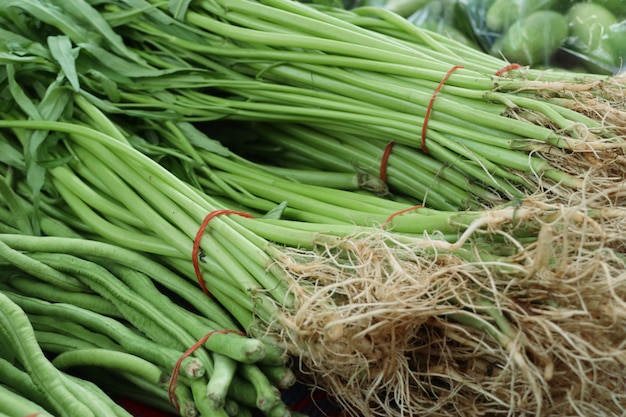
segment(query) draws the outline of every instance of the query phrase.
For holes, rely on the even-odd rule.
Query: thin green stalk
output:
[[[491,161],[501,166],[505,166],[509,169],[527,173],[532,177],[546,177],[564,185],[572,189],[581,189],[584,181],[554,167],[544,159],[528,154],[500,148],[475,142],[467,141],[460,137],[456,139],[465,146],[483,157],[487,160]],[[507,175],[507,179],[512,182],[515,178],[510,175],[516,175],[513,172]],[[525,185],[525,189],[532,189],[531,185]],[[505,173],[500,170],[499,175],[503,176]],[[528,179],[524,182],[528,183]]]
[[[264,124],[256,128],[264,135],[263,139],[303,156],[331,169],[351,171],[364,171],[378,176],[385,144],[381,140],[380,147],[363,139],[346,134],[318,131],[295,125],[281,125],[278,131],[275,126]],[[417,152],[411,151],[411,157],[415,160],[405,164],[397,164],[398,147],[391,154],[387,168],[388,182],[392,189],[400,191],[424,204],[446,210],[453,210],[464,206],[470,195],[456,194],[442,177],[445,166],[434,159]],[[417,176],[413,174],[415,165],[425,169]],[[458,173],[462,183],[467,184],[467,179]],[[354,143],[344,140],[348,138],[355,138]],[[288,155],[280,154],[285,159]],[[341,141],[336,139],[342,137]]]
[[[185,331],[179,325],[156,306],[152,305],[149,301],[134,292],[104,268],[98,265],[71,255],[59,253],[50,254],[46,253],[32,253],[31,257],[41,260],[52,267],[78,277],[93,290],[111,301],[124,315],[127,320],[157,340],[163,340],[179,349],[185,349],[194,344],[195,339]]]
[[[280,402],[280,393],[277,388],[273,385],[259,367],[253,364],[249,364],[239,363],[237,369],[237,373],[245,380],[251,383],[256,392],[256,406],[263,411],[267,411],[271,409]]]
[[[97,346],[81,339],[79,339],[69,336],[51,331],[42,330],[35,324],[35,334],[37,341],[45,352],[56,354],[72,350],[94,348]]]
[[[98,381],[98,386],[107,392],[120,398],[131,399],[157,410],[170,414],[174,414],[175,410],[169,402],[166,388],[162,386],[152,384],[142,379],[129,374],[124,374],[121,379],[119,374],[114,374],[101,368],[90,369],[90,374],[94,379]],[[188,387],[182,384],[178,384],[176,388],[176,393],[181,409],[185,409],[188,404],[192,403],[191,394]]]
[[[249,180],[260,181],[273,186],[267,188],[267,193],[261,192],[261,196],[270,199],[276,186],[291,192],[297,192],[314,200],[336,205],[337,208],[343,207],[353,210],[357,210],[379,214],[384,214],[402,209],[403,206],[394,202],[380,198],[348,192],[340,189],[323,187],[283,180],[274,173],[273,166],[264,171],[235,155],[230,159],[215,154],[203,153],[204,161],[215,167],[223,170],[233,177],[244,177]],[[326,210],[319,210],[314,206],[309,206],[313,212],[323,212]],[[288,172],[293,172],[297,174],[295,169]],[[284,199],[290,202],[293,199]]]
[[[106,259],[135,269],[148,275],[154,280],[189,303],[196,309],[217,322],[224,328],[235,328],[235,323],[228,317],[217,303],[209,298],[195,285],[186,280],[180,280],[181,276],[154,260],[134,251],[116,245],[90,240],[48,236],[44,237],[37,237],[17,235],[1,235],[0,240],[18,250],[26,250],[36,252],[59,252],[84,257],[92,257]],[[193,275],[190,262],[180,260],[186,267],[189,276]],[[220,271],[214,266],[211,272],[219,274],[224,279],[224,270]]]
[[[212,56],[221,56],[249,62],[253,61],[264,62],[294,62],[359,69],[401,76],[414,77],[438,83],[449,68],[449,66],[442,71],[428,68],[429,61],[422,62],[417,66],[381,61],[357,57],[328,54],[322,54],[318,55],[290,50],[259,48],[258,45],[248,47],[244,46],[236,46],[221,39],[217,41],[195,42],[176,37],[153,26],[138,23],[133,25],[139,31],[162,39],[165,44],[170,44],[181,48],[185,53],[189,51]],[[455,73],[455,79],[451,80],[448,84],[470,89],[476,88],[485,90],[489,90],[494,87],[491,82],[482,84],[478,83],[475,77],[467,76],[460,76]],[[206,67],[212,68],[214,64]]]
[[[228,417],[228,413],[224,409],[223,407],[214,408],[214,403],[207,397],[206,392],[206,387],[207,385],[205,381],[199,380],[201,381],[192,381],[190,385],[191,390],[194,401],[200,415],[212,416],[219,417]]]
[[[240,205],[239,210],[251,213],[254,212],[267,213],[273,210],[278,206],[275,201],[271,201],[251,194],[245,189],[239,186],[236,182],[226,181],[217,175],[214,175],[219,178],[220,188],[215,188],[215,182],[202,177],[198,179],[202,189],[213,197],[220,195],[226,197],[225,204],[217,204],[222,209],[236,209],[233,204],[234,202]],[[294,209],[290,207],[285,207],[281,214],[290,218],[307,222],[322,222],[331,223],[335,220],[331,217],[314,213]]]
[[[37,387],[45,393],[55,410],[61,417],[70,417],[78,415],[86,417],[94,417],[93,413],[78,399],[65,388],[62,375],[48,360],[37,343],[34,331],[24,311],[7,296],[4,292],[0,292],[0,302],[2,306],[0,310],[0,323],[8,343],[12,346],[15,353]]]
[[[0,375],[2,375],[3,385],[10,388],[17,393],[31,400],[40,405],[45,409],[49,410],[53,409],[49,400],[42,391],[37,388],[32,379],[23,369],[19,369],[15,364],[10,362],[4,358],[0,358]]]
[[[28,296],[38,298],[52,302],[66,303],[70,303],[83,308],[87,308],[97,313],[112,317],[121,317],[120,312],[107,300],[98,295],[81,292],[72,291],[68,291],[52,285],[30,278],[16,274],[10,278],[10,286],[21,293]]]
[[[258,19],[273,22],[277,28],[292,28],[291,32],[308,34],[314,37],[339,40],[350,39],[361,45],[375,46],[382,49],[391,49],[401,53],[407,50],[401,45],[389,45],[391,41],[384,36],[374,32],[362,30],[341,20],[307,7],[300,7],[300,5],[287,2],[266,2],[262,3],[245,1],[229,2],[227,10],[221,8],[225,6],[219,2],[211,2],[204,0],[198,4],[206,10],[229,19],[234,12],[252,16]],[[210,3],[218,4],[217,8]]]
[[[31,258],[27,255],[15,250],[3,242],[0,242],[0,257],[27,273],[59,288],[72,291],[80,291],[86,289],[86,286],[76,278],[54,269],[43,263]]]
[[[156,385],[164,382],[165,378],[162,370],[153,364],[137,356],[123,352],[100,348],[88,349],[69,351],[60,354],[52,360],[52,364],[59,369],[62,370],[78,366],[87,366],[102,367],[108,369],[132,374],[140,377]]]
[[[24,397],[8,388],[3,385],[0,385],[0,415],[8,416],[30,416],[51,417],[53,416],[40,405],[29,399]]]
[[[128,248],[139,250],[148,253],[171,257],[181,257],[180,251],[164,241],[162,237],[151,236],[145,232],[138,233],[116,225],[107,221],[101,217],[86,204],[81,198],[60,182],[56,182],[55,185],[67,203],[81,220],[91,227],[91,231],[97,234],[109,242],[115,242],[123,245]]]
[[[254,244],[237,233],[231,233],[229,228],[219,219],[215,219],[211,226],[219,232],[223,227],[226,241],[222,242],[217,241],[205,234],[203,241],[208,240],[213,241],[210,245],[204,246],[225,269],[234,272],[244,291],[263,288],[269,290],[276,299],[282,300],[286,298],[284,294],[276,291],[280,289],[275,280],[261,269],[270,262],[270,258],[261,250],[264,245]],[[193,235],[199,227],[199,222],[194,222],[180,209],[180,205],[184,203],[187,210],[199,210],[191,200],[187,201],[187,197],[176,189],[166,190],[167,184],[159,185],[159,189],[155,188],[154,183],[159,183],[161,176],[153,179],[152,184],[140,176],[135,176],[133,180],[134,187],[141,187],[142,196],[154,204],[173,221],[177,222],[189,235]],[[238,260],[221,247],[227,242],[233,241],[237,243],[237,249],[254,260],[243,270]],[[130,174],[130,171],[137,168],[132,168],[123,163],[119,164],[116,155],[102,151],[99,156],[106,155],[108,166],[118,166],[118,171],[123,170]],[[100,165],[103,172],[108,169],[92,158],[92,164],[96,166]],[[119,188],[128,188],[116,178]],[[152,210],[145,200],[142,205],[147,209]],[[160,221],[172,228],[167,221]],[[137,200],[138,196],[132,195],[133,200]],[[171,200],[176,195],[176,204]],[[82,154],[83,159],[87,158],[87,154]],[[213,210],[209,209],[204,215]],[[191,255],[191,248],[187,251]],[[126,195],[131,196],[131,191]],[[256,272],[251,274],[251,269]]]
[[[32,234],[33,230],[29,216],[30,213],[20,203],[19,198],[4,176],[0,176],[0,196],[2,197],[2,201],[7,207],[13,220],[13,225],[23,233]]]
[[[184,352],[170,347],[166,344],[158,344],[136,333],[136,331],[124,323],[71,304],[64,304],[52,303],[14,293],[6,292],[7,296],[27,312],[29,316],[49,317],[65,322],[75,323],[109,338],[117,343],[127,352],[173,368],[174,364]],[[198,366],[197,359],[187,357],[183,362],[181,368],[184,373],[188,373],[193,378],[206,363],[200,358],[201,367]]]
[[[108,217],[112,217],[119,220],[128,225],[139,228],[145,227],[145,224],[134,216],[124,207],[108,198],[94,187],[87,184],[67,166],[58,166],[50,170],[51,174],[69,190],[74,194],[81,197],[81,200],[88,202],[91,207],[97,208],[97,211]]]
[[[74,97],[74,101],[78,106],[90,119],[90,125],[95,128],[115,139],[128,144],[127,138],[111,120],[111,119],[83,96],[77,93]]]
[[[116,402],[95,383],[89,380],[84,379],[68,374],[68,386],[73,386],[74,392],[86,401],[96,413],[98,413],[103,417],[133,417],[129,412]]]
[[[89,165],[91,169],[97,171],[101,178],[107,182],[111,193],[135,215],[160,238],[168,242],[182,254],[190,254],[192,249],[192,240],[175,225],[163,218],[160,212],[165,208],[157,204],[156,208],[149,203],[145,199],[129,186],[127,176],[134,171],[126,163],[114,165],[120,159],[106,148],[95,146],[93,152],[86,153],[81,147],[75,150],[85,164]],[[182,213],[180,208],[176,208],[178,213]],[[147,171],[144,175],[148,176]],[[169,216],[173,215],[170,211]],[[131,180],[139,177],[131,178]]]
[[[236,177],[232,174],[224,173],[220,175],[235,182],[254,193],[272,199],[276,204],[286,200],[290,207],[305,210],[311,210],[316,213],[328,213],[328,216],[341,223],[363,225],[380,224],[395,211],[381,209],[374,206],[368,206],[362,202],[336,201],[340,204],[345,202],[344,207],[324,201],[332,197],[332,192],[328,192],[325,198],[321,198],[321,194],[326,192],[322,189],[316,190],[311,187],[305,187],[301,184],[293,184],[287,181],[275,180],[268,183],[246,178]],[[298,189],[306,191],[306,195],[298,193]],[[343,198],[351,198],[348,194]],[[316,198],[317,192],[320,198]],[[360,206],[364,210],[358,210]]]
[[[228,392],[228,388],[231,384],[237,368],[237,362],[224,355],[217,354],[213,354],[214,364],[214,372],[210,377],[206,386],[206,395],[212,402],[216,408],[220,408],[224,406]]]
[[[238,331],[238,327],[223,328],[210,321],[210,317],[200,323],[188,311],[172,302],[166,295],[157,290],[148,277],[130,268],[108,265],[109,269],[122,279],[127,285],[166,312],[168,316],[178,323],[198,340],[208,333],[212,334],[203,345],[210,351],[226,355],[239,362],[256,362],[264,357],[264,347],[261,341],[233,333],[222,333],[221,330]],[[211,367],[208,372],[213,372]]]
[[[115,342],[108,336],[88,329],[81,324],[66,320],[61,320],[57,317],[53,318],[40,315],[29,314],[28,316],[35,330],[46,330],[50,332],[55,332],[63,336],[69,337],[96,347],[104,348],[112,350],[121,350],[119,344]]]

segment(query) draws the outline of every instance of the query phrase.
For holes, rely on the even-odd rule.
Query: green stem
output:
[[[50,399],[46,397],[44,393],[36,387],[32,379],[26,372],[4,358],[0,358],[0,373],[2,376],[4,386],[42,406],[45,409],[50,410],[54,408],[51,406]]]
[[[46,411],[43,407],[29,399],[26,398],[2,385],[0,385],[0,415],[7,416],[28,416],[49,417],[53,415]]]
[[[82,308],[86,308],[97,313],[116,318],[121,316],[120,312],[116,309],[112,303],[98,295],[82,292],[70,291],[21,275],[14,274],[10,280],[10,286],[17,290],[22,294],[47,301],[75,305]]]
[[[86,289],[85,285],[75,278],[48,266],[12,248],[3,242],[0,242],[0,257],[12,264],[18,267],[25,272],[59,288],[72,291],[80,291]]]
[[[94,417],[94,414],[65,388],[62,375],[48,360],[37,343],[34,330],[23,310],[4,293],[0,291],[0,324],[7,340],[13,348],[21,363],[33,380],[38,389],[42,390],[50,401],[56,412],[63,417],[81,416],[88,417]]]
[[[62,370],[78,366],[89,366],[100,367],[121,372],[126,372],[140,377],[156,385],[162,383],[165,378],[161,369],[152,363],[137,356],[123,352],[100,348],[92,348],[65,352],[55,357],[52,361],[53,365]]]

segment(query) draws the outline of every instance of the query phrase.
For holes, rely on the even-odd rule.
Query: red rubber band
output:
[[[384,151],[381,162],[380,167],[380,172],[379,176],[382,181],[385,182],[387,181],[387,172],[388,160],[395,143],[394,141],[390,141],[387,145]]]
[[[199,254],[201,238],[211,219],[220,215],[227,214],[235,214],[249,218],[253,218],[252,214],[233,210],[222,209],[224,210],[216,210],[208,214],[204,219],[194,239],[192,254],[192,261],[195,273],[200,286],[206,294],[210,295],[210,293],[206,287],[204,279],[203,279],[199,264]]]
[[[523,68],[522,67],[520,64],[514,63],[504,67],[497,71],[495,73],[496,76],[500,76],[507,72],[517,69]]]
[[[421,142],[421,148],[424,153],[428,153],[426,145],[426,137],[428,122],[431,114],[435,99],[439,91],[443,86],[448,79],[452,74],[456,70],[464,67],[460,65],[455,65],[449,70],[440,82],[434,91],[430,99],[426,114],[424,118],[424,122],[422,127]]]
[[[390,223],[393,218],[399,215],[415,210],[423,208],[425,206],[417,205],[399,211],[394,213],[390,215],[387,219],[382,225],[382,229],[385,229],[388,224]]]
[[[176,397],[175,392],[177,385],[177,381],[182,361],[200,347],[213,335],[217,333],[225,334],[232,333],[237,333],[246,336],[241,331],[224,329],[225,330],[214,330],[208,333],[195,343],[195,344],[185,351],[177,361],[173,369],[168,385],[168,399],[170,403],[180,415],[180,406]]]

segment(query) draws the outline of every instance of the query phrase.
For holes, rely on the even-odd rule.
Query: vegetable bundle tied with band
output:
[[[55,358],[42,369],[73,391],[77,375],[112,390],[110,367],[125,360],[137,367],[123,373],[126,382],[164,408],[188,403],[192,414],[210,415],[258,412],[270,416],[291,414],[275,390],[288,385],[290,375],[279,353],[288,352],[299,375],[332,393],[347,411],[360,415],[459,415],[524,413],[530,415],[614,415],[626,405],[623,376],[625,327],[623,165],[623,80],[589,74],[575,75],[521,69],[410,25],[393,14],[372,7],[348,11],[281,0],[258,2],[239,0],[149,2],[140,0],[99,1],[1,1],[2,35],[9,39],[0,56],[1,230],[0,259],[9,279],[2,282],[3,328],[22,327],[2,349],[17,391],[25,397],[47,383],[32,365],[44,349]],[[71,414],[53,391],[30,399],[54,414]],[[365,182],[380,185],[381,166],[392,198],[353,188]],[[56,314],[82,332],[66,335],[44,316]],[[331,186],[316,165],[347,181]],[[55,299],[41,300],[40,284],[56,288]],[[106,403],[103,394],[89,385],[90,397]],[[94,373],[59,374],[90,365]],[[231,357],[253,345],[256,356]],[[62,299],[73,304],[57,310],[48,304]],[[116,328],[134,337],[111,340]],[[217,386],[222,396],[218,402],[206,393]],[[141,344],[160,345],[157,353],[138,348]],[[27,338],[29,355],[16,353]],[[193,365],[179,369],[174,357]]]
[[[385,147],[390,142],[409,148],[411,152],[391,152],[385,165],[392,193],[407,192],[406,180],[412,181],[411,194],[422,204],[445,210],[472,208],[509,201],[542,190],[568,201],[568,190],[587,188],[608,189],[623,172],[623,78],[522,69],[436,34],[419,29],[390,12],[368,6],[350,11],[310,6],[291,1],[252,2],[241,0],[172,1],[167,4],[142,0],[114,1],[84,10],[84,2],[51,2],[45,19],[35,2],[8,2],[7,27],[11,29],[9,56],[51,61],[55,72],[60,66],[72,87],[105,111],[153,119],[171,118],[196,122],[222,119],[283,126],[286,121],[306,130],[289,136],[291,144],[302,141],[320,156],[343,161],[342,169],[363,170],[378,176]],[[48,30],[33,30],[20,21],[26,14],[46,21]],[[317,136],[347,148],[337,153],[312,141]],[[423,165],[418,176],[405,164]],[[278,142],[277,146],[293,151],[291,147]],[[37,45],[50,45],[49,53]]]

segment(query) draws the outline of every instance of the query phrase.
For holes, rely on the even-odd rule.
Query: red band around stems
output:
[[[520,64],[514,63],[504,67],[497,71],[495,73],[496,76],[500,76],[509,71],[522,68],[522,67]]]
[[[177,361],[173,369],[168,385],[168,398],[169,402],[176,410],[180,415],[180,406],[176,397],[175,392],[176,389],[178,376],[180,372],[180,368],[183,360],[204,344],[211,336],[217,333],[225,334],[232,333],[237,333],[246,336],[241,331],[224,329],[225,330],[213,330],[205,335],[186,351],[181,356]]]
[[[380,167],[380,171],[379,176],[382,181],[386,183],[387,179],[387,172],[388,160],[395,143],[394,141],[390,141],[387,145],[384,152],[381,162]]]
[[[199,264],[199,254],[201,238],[210,220],[220,215],[227,214],[235,214],[249,218],[253,218],[252,214],[233,210],[222,209],[224,210],[216,210],[208,214],[204,219],[199,229],[196,234],[193,245],[192,258],[193,267],[200,286],[205,293],[210,295],[210,293],[206,287],[204,279],[203,279]]]
[[[455,71],[464,67],[460,65],[455,65],[449,70],[440,82],[434,91],[430,99],[427,109],[422,128],[421,143],[421,148],[424,153],[428,153],[426,145],[426,137],[428,122],[431,114],[435,99],[439,91],[451,75]]]
[[[388,224],[390,223],[393,218],[399,215],[415,210],[423,208],[425,206],[417,205],[399,211],[394,213],[390,215],[387,219],[382,225],[382,229],[385,229]]]

